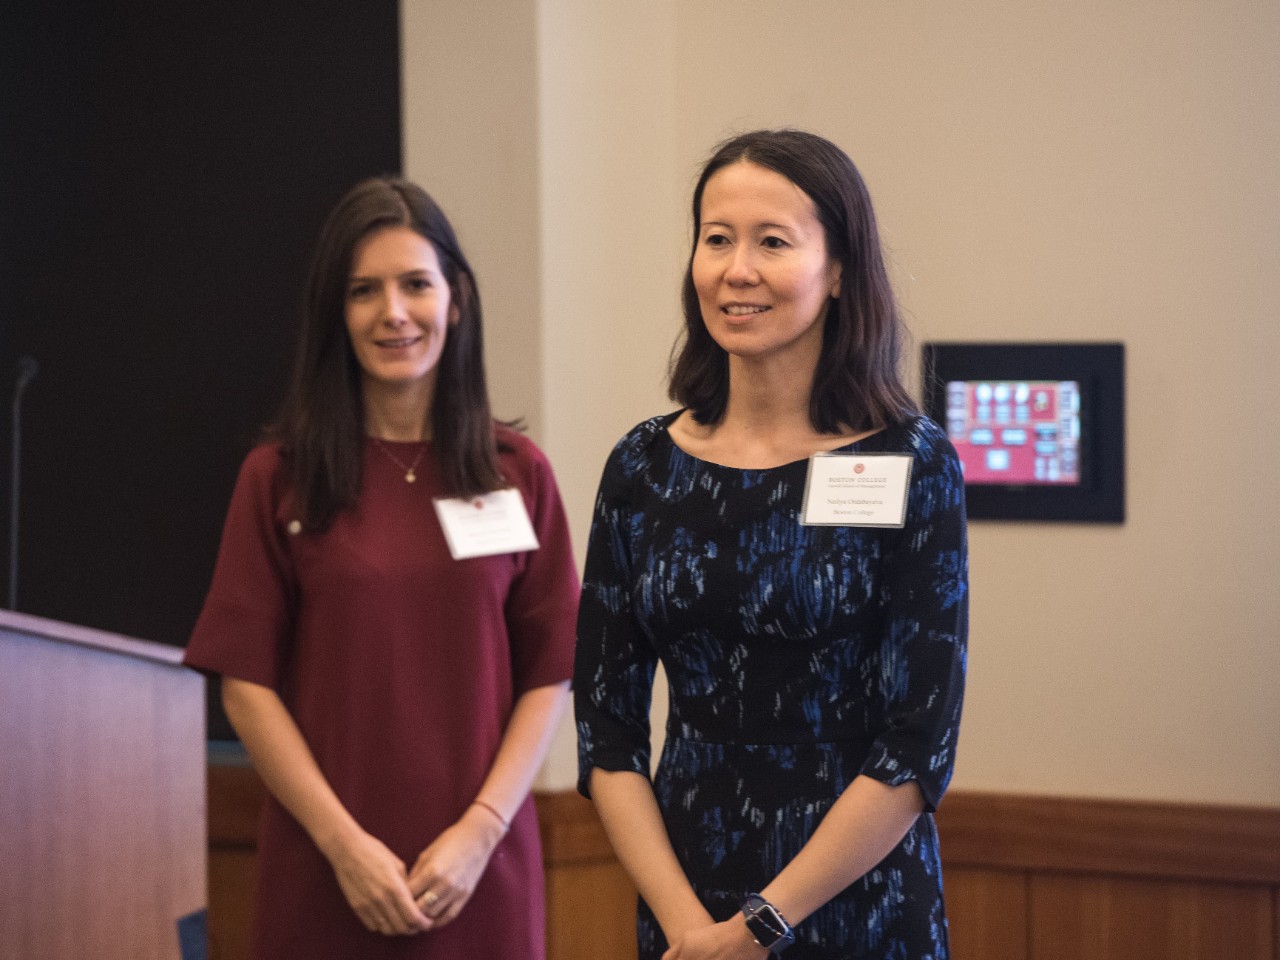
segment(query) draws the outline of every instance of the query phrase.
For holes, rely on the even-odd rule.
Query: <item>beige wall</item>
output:
[[[634,421],[665,408],[660,378],[677,320],[677,280],[687,248],[685,202],[699,160],[722,135],[769,124],[811,127],[843,145],[860,165],[876,201],[900,292],[917,339],[1116,339],[1128,344],[1128,521],[1123,527],[971,524],[973,603],[969,693],[955,785],[970,789],[1280,805],[1280,524],[1271,508],[1280,469],[1269,369],[1280,355],[1280,327],[1269,309],[1280,300],[1280,7],[1273,2],[871,4],[845,0],[677,0],[640,5],[554,0],[460,4],[405,0],[406,169],[440,193],[478,264],[490,317],[490,368],[503,413],[527,411],[559,474],[581,548],[595,482],[610,443]],[[572,746],[566,731],[543,777],[545,787],[572,782]]]
[[[402,4],[402,61],[404,172],[427,188],[450,216],[478,278],[487,324],[488,379],[495,415],[505,419],[522,418],[539,437],[543,421],[540,301],[543,276],[539,224],[536,0],[470,0],[466,3],[408,0]]]

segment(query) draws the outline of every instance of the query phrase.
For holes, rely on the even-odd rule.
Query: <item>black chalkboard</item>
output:
[[[184,645],[206,591],[235,470],[279,399],[292,346],[296,306],[315,235],[327,210],[349,186],[364,176],[400,170],[399,5],[391,0],[205,4],[165,1],[12,4],[0,41],[0,396],[4,401],[1,485],[8,530],[12,398],[19,357],[35,357],[40,369],[23,394],[18,610],[171,644]],[[215,711],[211,733],[227,732]]]

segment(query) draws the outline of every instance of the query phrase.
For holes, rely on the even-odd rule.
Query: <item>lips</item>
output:
[[[421,336],[376,340],[375,343],[378,347],[389,349],[399,349],[412,346],[421,341]]]
[[[730,317],[746,317],[758,314],[766,311],[770,308],[766,305],[733,303],[722,305],[721,310]]]

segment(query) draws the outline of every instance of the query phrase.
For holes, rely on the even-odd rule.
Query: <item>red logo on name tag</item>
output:
[[[484,510],[484,504],[482,500],[478,499],[473,502],[473,506],[478,510]]]
[[[853,470],[855,474],[860,474],[865,471],[865,466],[862,462],[858,462],[853,466]]]

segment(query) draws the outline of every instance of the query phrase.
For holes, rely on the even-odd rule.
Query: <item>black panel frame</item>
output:
[[[952,381],[997,380],[1043,380],[1079,382],[1081,400],[1081,483],[1073,486],[1042,486],[1019,484],[966,484],[967,513],[970,519],[1123,524],[1125,517],[1125,352],[1123,343],[985,342],[932,342],[922,345],[926,413],[940,424],[946,424],[946,383]]]

